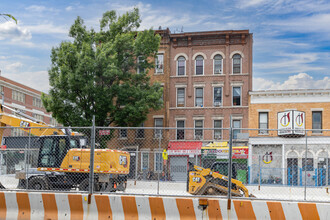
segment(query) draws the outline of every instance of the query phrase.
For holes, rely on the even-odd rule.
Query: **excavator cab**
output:
[[[38,162],[38,167],[58,168],[60,167],[62,162],[68,151],[72,148],[80,148],[80,143],[78,140],[65,135],[59,135],[57,136],[46,136],[40,137],[39,142],[40,140],[40,146]]]

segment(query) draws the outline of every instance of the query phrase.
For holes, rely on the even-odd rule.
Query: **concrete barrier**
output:
[[[330,203],[324,203],[283,202],[254,200],[232,200],[231,206],[231,210],[227,210],[227,200],[223,199],[202,199],[194,198],[139,196],[111,195],[93,195],[91,198],[91,204],[88,204],[88,194],[82,194],[50,193],[30,192],[0,192],[0,219],[66,219],[91,219],[95,220],[114,219],[151,219],[155,220],[162,219],[185,219],[189,220],[200,219],[330,219]]]

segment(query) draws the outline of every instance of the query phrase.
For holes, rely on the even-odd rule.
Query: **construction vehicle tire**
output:
[[[80,190],[78,191],[88,191],[89,189],[89,178],[87,178],[83,180],[82,181],[79,185],[78,189]]]
[[[37,176],[30,178],[28,181],[28,189],[37,190],[47,190],[49,189],[49,185],[48,181],[45,177],[41,176]]]

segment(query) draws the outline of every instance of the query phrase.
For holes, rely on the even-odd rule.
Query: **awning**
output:
[[[200,155],[201,153],[202,142],[200,141],[170,141],[168,147],[168,151],[167,151],[169,156],[174,155],[183,155],[181,156],[190,155]]]

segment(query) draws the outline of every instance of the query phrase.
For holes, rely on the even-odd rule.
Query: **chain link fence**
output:
[[[330,180],[329,167],[330,137],[322,134],[327,134],[327,130],[318,130],[318,135],[308,131],[306,135],[280,137],[276,135],[250,135],[254,130],[250,129],[216,128],[161,128],[139,127],[135,128],[117,127],[53,128],[54,134],[43,135],[48,128],[14,127],[2,127],[0,131],[2,135],[2,141],[0,153],[0,190],[79,191],[93,193],[117,193],[184,196],[201,196],[205,195],[265,199],[328,201],[330,196],[328,190]],[[231,162],[229,156],[232,150]],[[276,129],[271,131],[276,134]],[[227,141],[224,137],[229,137]]]

